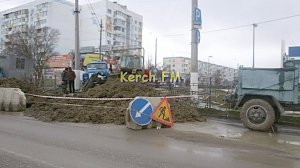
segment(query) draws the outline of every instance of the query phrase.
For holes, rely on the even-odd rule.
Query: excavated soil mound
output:
[[[24,114],[28,116],[34,117],[40,120],[49,122],[53,121],[68,122],[81,122],[104,123],[124,124],[125,120],[125,113],[130,101],[106,101],[78,100],[53,99],[37,98],[30,97],[28,100],[31,105]],[[110,78],[105,84],[89,89],[88,91],[77,94],[76,97],[95,98],[133,98],[137,96],[153,97],[154,96],[162,96],[160,92],[156,90],[154,85],[139,83],[121,83],[120,79]],[[202,121],[206,120],[201,116],[197,108],[190,105],[188,100],[173,99],[169,101],[175,122],[198,121]]]
[[[6,79],[1,79],[0,82],[0,87],[15,88],[20,88],[23,92],[28,93],[32,93],[37,91],[38,90],[34,87],[32,86],[34,85],[29,82],[24,80],[19,80],[15,78],[4,78]]]

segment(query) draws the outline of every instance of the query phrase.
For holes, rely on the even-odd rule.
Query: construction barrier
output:
[[[139,130],[145,128],[147,129],[152,128],[159,126],[160,128],[161,124],[157,122],[152,120],[149,122],[144,124],[140,124],[133,120],[135,116],[133,116],[130,114],[131,110],[135,110],[137,111],[139,109],[133,109],[133,104],[131,104],[135,101],[133,100],[134,101],[130,102],[129,106],[126,112],[125,113],[125,123],[126,127],[135,130]],[[153,110],[154,109],[155,109],[158,104],[160,103],[161,99],[160,97],[139,97],[142,99],[146,99],[151,105]],[[142,115],[138,117],[150,117],[148,113],[148,116],[141,116],[146,114],[140,114]],[[134,99],[137,100],[135,99],[140,98],[138,97]]]
[[[0,111],[13,112],[25,111],[26,109],[26,98],[24,93],[18,88],[0,88]]]

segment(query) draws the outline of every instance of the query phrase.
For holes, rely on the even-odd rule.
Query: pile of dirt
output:
[[[35,98],[31,97],[29,100],[31,105],[24,114],[28,116],[34,117],[40,120],[49,122],[53,121],[68,122],[81,122],[104,123],[125,124],[125,113],[130,101],[105,101],[79,100],[55,99]],[[96,98],[133,98],[137,96],[152,97],[157,96],[161,96],[161,92],[156,90],[154,85],[144,83],[134,83],[120,82],[120,79],[111,78],[104,84],[90,89],[86,92],[78,93],[75,97]],[[173,99],[169,101],[175,122],[199,121],[203,121],[205,120],[196,107],[191,106],[187,100]]]
[[[34,93],[38,92],[38,89],[37,88],[33,86],[33,84],[25,80],[19,80],[15,78],[5,78],[0,80],[0,87],[13,88],[20,88],[23,92],[28,93]]]
[[[198,109],[198,108],[191,105],[192,103],[191,101],[187,100],[173,99],[171,99],[167,102],[169,102],[170,106],[174,119],[175,122],[189,122],[200,121],[198,122],[206,121],[206,117],[203,116],[201,112],[201,109]]]
[[[105,84],[92,88],[91,88],[86,92],[84,92],[78,95],[79,97],[83,97],[104,98],[133,98],[137,96],[141,96],[150,97],[160,96],[160,92],[159,92],[155,90],[155,86],[150,84],[137,82],[133,83],[127,82],[121,82],[119,78],[110,78]]]

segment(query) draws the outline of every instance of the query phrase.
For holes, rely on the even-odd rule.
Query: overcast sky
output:
[[[293,15],[300,14],[300,0],[199,0],[198,3],[202,12],[203,28],[201,31],[201,41],[199,45],[199,52],[198,59],[204,61],[208,61],[208,56],[213,56],[209,61],[213,63],[231,67],[235,67],[239,64],[248,67],[252,66],[252,28],[251,24],[285,17]],[[162,57],[179,56],[190,57],[191,43],[190,31],[191,29],[191,0],[115,0],[123,5],[127,5],[128,9],[140,14],[143,16],[144,27],[143,32],[143,44],[146,50],[146,58],[152,56],[154,62],[154,54],[155,38],[158,38],[158,62],[162,63]],[[288,52],[287,46],[300,46],[300,16],[287,19],[261,24],[256,28],[255,67],[280,67],[281,40],[285,40],[286,46],[286,52]],[[31,1],[29,0],[0,0],[0,10],[7,9],[18,4]],[[237,29],[205,33],[212,30],[235,27],[241,25],[250,25]],[[86,3],[86,0],[78,0],[81,4]]]

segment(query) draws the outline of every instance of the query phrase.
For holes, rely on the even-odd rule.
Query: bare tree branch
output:
[[[42,76],[42,71],[45,67],[47,61],[56,53],[55,48],[58,42],[60,33],[57,29],[54,29],[47,27],[39,29],[33,26],[30,26],[27,31],[21,30],[9,36],[10,44],[6,49],[6,54],[10,55],[14,55],[26,57],[32,59],[34,65],[33,69],[36,76],[37,82],[40,83]]]

